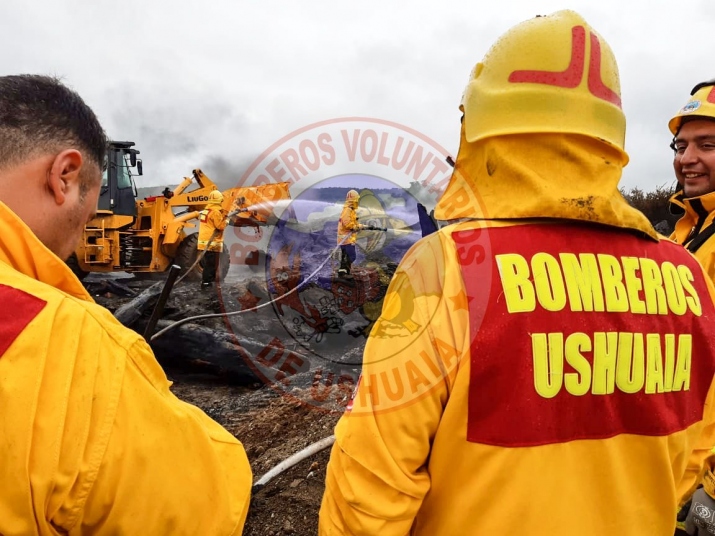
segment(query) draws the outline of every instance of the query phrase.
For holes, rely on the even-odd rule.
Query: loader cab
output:
[[[109,145],[105,162],[98,205],[98,210],[107,210],[119,215],[136,216],[136,188],[132,176],[139,176],[143,173],[141,160],[137,159],[139,151],[133,148],[135,142],[123,141],[112,141]],[[136,172],[131,172],[134,167]]]

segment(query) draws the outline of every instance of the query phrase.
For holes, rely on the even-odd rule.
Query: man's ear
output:
[[[66,201],[67,195],[80,186],[80,173],[83,163],[83,158],[81,152],[75,149],[67,149],[57,154],[52,162],[48,171],[47,182],[47,186],[50,192],[53,196],[57,205],[62,205]]]

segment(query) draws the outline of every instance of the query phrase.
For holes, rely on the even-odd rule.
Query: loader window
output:
[[[124,155],[124,158],[120,161],[120,165],[117,170],[117,188],[120,189],[130,188],[132,186],[130,170],[128,159],[128,155]]]
[[[108,187],[108,156],[105,156],[102,168],[102,172],[101,191],[102,193],[105,192]]]

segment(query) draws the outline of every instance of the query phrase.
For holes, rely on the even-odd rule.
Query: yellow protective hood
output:
[[[460,147],[450,183],[436,205],[435,216],[438,220],[471,219],[508,219],[553,218],[586,221],[639,231],[657,240],[657,233],[644,215],[629,205],[617,188],[628,156],[599,141],[583,135],[548,133],[508,135],[487,138],[471,143],[467,142],[462,128]]]
[[[45,283],[79,299],[92,302],[94,301],[81,283],[74,275],[69,267],[43,244],[20,218],[4,204],[0,201],[0,262],[4,262],[23,274],[41,282]]]

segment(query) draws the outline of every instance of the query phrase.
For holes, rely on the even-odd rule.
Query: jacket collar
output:
[[[629,205],[618,190],[623,164],[622,156],[604,143],[586,136],[563,134],[522,134],[491,137],[471,143],[466,141],[463,131],[454,172],[447,188],[437,204],[434,217],[441,220],[468,218],[485,219],[517,219],[550,218],[585,221],[633,230],[658,240],[656,232],[643,214]]]
[[[0,201],[0,262],[7,264],[17,271],[31,278],[49,285],[72,296],[87,301],[94,301],[90,295],[65,262],[60,259],[45,246],[16,214]]]
[[[707,218],[709,214],[715,213],[715,191],[704,195],[690,198],[686,198],[681,189],[669,199],[672,206],[678,207],[682,211],[694,222]]]

